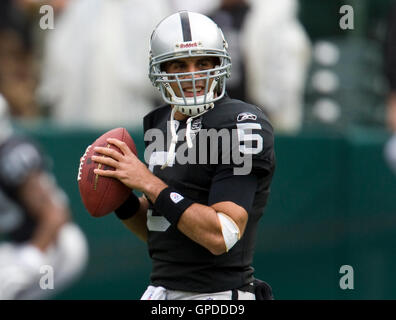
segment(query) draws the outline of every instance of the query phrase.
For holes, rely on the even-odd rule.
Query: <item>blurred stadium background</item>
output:
[[[396,177],[386,165],[383,154],[384,145],[391,134],[386,128],[385,113],[388,90],[383,71],[383,43],[387,16],[392,0],[358,0],[354,1],[320,0],[300,0],[299,17],[312,43],[312,59],[308,74],[304,98],[304,116],[302,129],[296,133],[277,133],[275,146],[278,163],[268,206],[260,223],[254,264],[256,276],[272,284],[276,299],[395,299],[396,276],[393,272],[396,268]],[[97,219],[90,217],[81,203],[76,180],[79,160],[87,145],[106,130],[102,128],[60,127],[47,118],[39,121],[19,121],[19,128],[38,140],[51,159],[54,171],[59,183],[69,195],[74,218],[86,233],[90,247],[89,265],[79,281],[55,299],[138,299],[148,284],[151,265],[145,245],[136,238],[112,215]],[[342,30],[339,26],[340,15],[339,8],[344,4],[352,5],[355,11],[354,30]],[[354,290],[342,290],[339,285],[341,265],[351,265],[354,269]],[[128,130],[137,143],[140,159],[144,153],[142,127],[130,126]]]

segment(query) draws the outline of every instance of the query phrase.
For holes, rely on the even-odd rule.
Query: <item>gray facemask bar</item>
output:
[[[155,83],[160,85],[161,92],[166,100],[165,103],[171,103],[171,102],[164,93],[166,92],[166,87],[170,85],[170,83],[177,83],[179,89],[181,93],[184,102],[176,103],[172,100],[172,104],[181,105],[192,106],[197,104],[196,87],[196,81],[205,81],[204,105],[207,103],[206,98],[208,93],[210,80],[213,79],[218,82],[219,80],[227,74],[226,67],[218,67],[216,68],[201,71],[182,73],[166,73],[158,74],[158,77],[155,81]],[[188,103],[187,99],[184,94],[182,87],[182,82],[187,82],[192,83],[193,87],[194,97],[194,104]],[[218,98],[214,98],[211,102],[217,101],[224,95],[225,91],[225,79],[223,79],[221,85],[222,90]],[[183,78],[187,76],[190,78]],[[216,73],[220,71],[223,72]]]
[[[221,91],[217,98],[216,98],[210,102],[214,102],[222,98],[225,92],[225,78],[230,76],[231,59],[229,55],[222,50],[214,49],[207,49],[203,50],[190,50],[177,53],[173,52],[163,54],[151,59],[150,64],[150,78],[154,86],[159,88],[166,103],[170,104],[194,106],[197,102],[195,91],[195,84],[194,75],[207,74],[205,78],[207,82],[205,90],[205,103],[208,91],[209,79],[214,78],[218,78],[217,81],[220,85]],[[177,73],[169,74],[161,72],[160,65],[166,62],[178,59],[179,59],[197,56],[214,57],[220,59],[221,65],[215,68],[191,73]],[[183,96],[182,96],[184,103],[176,103],[168,98],[166,92],[166,88],[170,82],[177,82],[180,90]],[[192,81],[194,88],[194,104],[188,104],[179,83],[184,81]],[[179,79],[184,76],[191,76],[193,80],[189,79]]]

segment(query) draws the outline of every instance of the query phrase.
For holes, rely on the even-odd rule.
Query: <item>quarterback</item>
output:
[[[272,292],[270,286],[254,277],[254,270],[252,266],[257,226],[266,204],[275,167],[273,127],[259,108],[228,96],[226,92],[226,80],[231,71],[231,59],[227,50],[228,45],[219,27],[205,15],[183,11],[171,15],[160,22],[154,30],[150,40],[150,52],[149,75],[152,84],[159,89],[165,104],[146,115],[143,121],[145,134],[146,151],[150,150],[149,154],[145,154],[146,164],[140,161],[123,142],[113,138],[107,140],[121,149],[122,154],[109,148],[96,147],[96,151],[108,157],[93,157],[94,161],[113,167],[115,171],[95,169],[95,174],[116,178],[132,189],[141,191],[143,196],[138,198],[132,193],[129,199],[114,212],[130,230],[147,243],[153,267],[149,286],[141,299],[208,299],[237,300],[272,299]],[[191,150],[197,150],[181,163],[179,153]],[[248,170],[235,170],[245,166],[232,154],[250,162]],[[214,136],[218,141],[207,142],[208,132],[218,132]],[[163,139],[158,139],[158,133],[162,133]]]

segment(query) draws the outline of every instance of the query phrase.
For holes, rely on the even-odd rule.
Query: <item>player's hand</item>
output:
[[[94,151],[104,156],[92,156],[92,160],[103,165],[110,166],[116,170],[111,170],[95,169],[94,173],[104,177],[109,177],[117,179],[131,189],[142,191],[145,185],[153,175],[151,173],[144,164],[138,159],[124,142],[114,138],[108,138],[107,142],[114,145],[120,149],[122,153],[110,148],[102,147],[96,147]]]

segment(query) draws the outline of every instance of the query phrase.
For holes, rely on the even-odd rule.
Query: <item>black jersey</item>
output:
[[[28,213],[19,198],[18,193],[19,188],[25,183],[26,179],[33,171],[44,169],[44,159],[36,146],[30,141],[21,137],[12,137],[0,145],[0,235],[7,240],[15,242],[23,242],[28,240],[31,236],[36,224],[33,218]]]
[[[176,121],[178,128],[178,140],[175,159],[168,167],[161,169],[168,151],[166,142],[170,140],[169,133],[169,121],[171,109],[169,105],[162,106],[144,117],[144,123],[146,150],[145,159],[153,173],[185,196],[200,204],[209,205],[222,201],[232,201],[245,207],[248,213],[248,221],[243,237],[226,253],[216,256],[186,236],[151,207],[147,217],[149,253],[153,261],[153,269],[151,275],[151,283],[171,289],[199,292],[218,292],[240,287],[252,281],[254,270],[251,265],[253,258],[257,225],[261,216],[269,194],[270,186],[275,167],[274,143],[273,130],[268,120],[260,109],[255,106],[225,97],[214,104],[214,108],[193,120],[191,128],[194,148],[186,148],[185,130],[187,121]],[[213,193],[213,186],[225,172],[243,167],[239,157],[243,156],[250,157],[250,170],[236,171],[236,174],[256,175],[258,183],[254,195],[246,194],[236,186],[229,194]],[[212,134],[215,138],[206,144],[202,142]],[[241,197],[252,198],[252,203],[246,204]],[[197,149],[191,156],[186,156],[189,150]],[[161,133],[165,138],[161,139]]]

